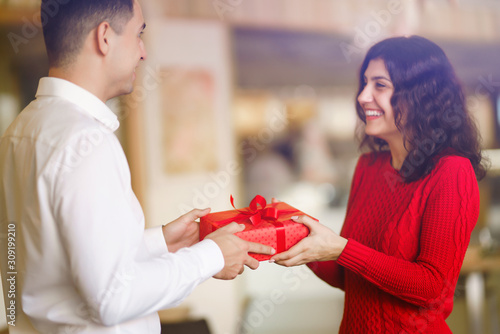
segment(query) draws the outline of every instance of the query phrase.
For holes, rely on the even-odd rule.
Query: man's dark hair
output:
[[[43,31],[50,67],[62,67],[72,62],[76,57],[80,51],[89,32],[105,21],[109,23],[112,28],[116,33],[121,34],[126,24],[133,16],[133,8],[134,0],[42,0],[41,7],[41,14],[43,26]]]

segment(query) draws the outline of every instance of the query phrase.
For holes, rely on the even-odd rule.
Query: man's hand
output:
[[[287,251],[273,256],[270,261],[287,267],[299,265],[315,261],[321,261],[336,260],[341,254],[347,243],[347,239],[341,237],[322,224],[307,216],[304,215],[291,220],[302,223],[308,227],[310,231],[309,235]]]
[[[199,241],[199,223],[194,220],[204,216],[210,212],[210,208],[208,208],[203,210],[195,209],[181,216],[170,223],[166,224],[163,228],[163,233],[169,252],[175,252],[179,249],[185,247],[189,247]]]
[[[260,262],[248,255],[248,252],[270,255],[274,254],[275,250],[271,247],[266,245],[245,241],[234,235],[237,232],[243,231],[245,227],[244,225],[233,222],[217,230],[206,236],[206,238],[211,239],[218,245],[221,250],[224,257],[224,267],[219,273],[214,276],[215,278],[228,280],[233,279],[243,272],[245,265],[253,269],[258,268]]]

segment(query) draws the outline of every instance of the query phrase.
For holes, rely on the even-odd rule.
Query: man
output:
[[[233,235],[243,226],[234,223],[211,234],[204,241],[197,243],[198,225],[194,220],[207,214],[209,209],[192,211],[165,226],[145,230],[143,213],[130,185],[130,173],[122,149],[113,133],[120,123],[104,103],[107,99],[132,92],[136,66],[147,57],[141,37],[145,25],[140,6],[136,0],[76,0],[55,2],[42,0],[42,7],[58,5],[55,15],[44,22],[44,35],[49,61],[49,77],[41,79],[35,100],[22,112],[5,133],[0,143],[0,215],[2,239],[1,266],[7,313],[11,333],[160,333],[160,325],[156,311],[177,305],[200,283],[212,276],[222,279],[232,279],[242,272],[244,264],[255,270],[259,262],[248,256],[248,252],[271,254],[275,251],[270,247],[244,241]]]

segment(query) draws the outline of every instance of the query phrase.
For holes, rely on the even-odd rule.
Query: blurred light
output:
[[[354,136],[357,119],[356,112],[354,106],[354,99],[350,96],[339,95],[320,99],[318,105],[318,112],[321,125],[330,138],[341,140],[353,140]]]
[[[7,94],[0,94],[0,135],[2,135],[17,115],[19,111],[19,104],[17,100],[13,95]]]

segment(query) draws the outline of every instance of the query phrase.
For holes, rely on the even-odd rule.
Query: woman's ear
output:
[[[109,42],[112,34],[112,30],[110,25],[108,22],[104,21],[104,22],[100,23],[96,29],[97,47],[98,52],[99,52],[103,55],[107,55],[109,51],[110,46]]]

